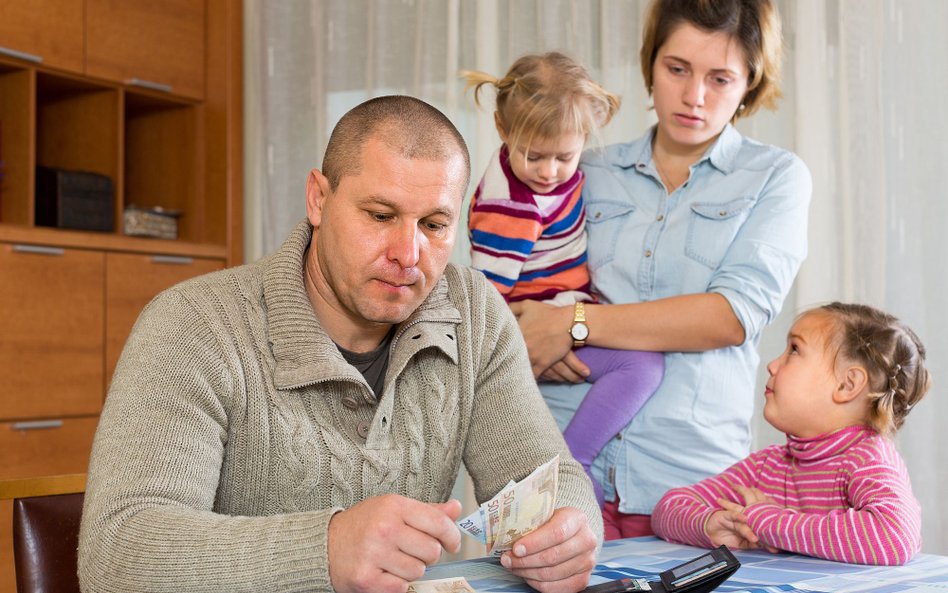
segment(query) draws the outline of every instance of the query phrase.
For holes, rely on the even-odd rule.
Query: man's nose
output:
[[[421,242],[421,234],[417,225],[413,222],[400,225],[395,230],[390,240],[389,251],[389,259],[398,262],[402,268],[410,268],[416,266],[420,258]]]

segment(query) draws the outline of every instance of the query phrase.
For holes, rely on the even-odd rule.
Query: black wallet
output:
[[[725,581],[740,567],[740,563],[726,547],[722,545],[700,556],[660,573],[658,581],[636,578],[624,578],[588,587],[581,593],[620,593],[642,591],[650,591],[656,593],[710,593]]]

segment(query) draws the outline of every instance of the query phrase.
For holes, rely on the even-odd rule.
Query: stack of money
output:
[[[477,511],[457,522],[461,530],[486,545],[487,555],[498,557],[505,551],[510,550],[518,539],[534,530],[545,523],[551,518],[556,504],[559,455],[534,470],[529,476],[518,482],[511,482],[490,500],[482,504]]]

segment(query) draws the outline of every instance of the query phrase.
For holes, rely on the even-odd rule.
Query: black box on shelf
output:
[[[36,225],[82,230],[104,231],[111,232],[114,227],[114,190],[112,181],[108,176],[84,171],[74,171],[37,165],[36,176]]]

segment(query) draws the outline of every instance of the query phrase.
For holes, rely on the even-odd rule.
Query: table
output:
[[[922,553],[903,567],[881,567],[846,564],[786,553],[772,554],[761,551],[735,551],[742,566],[732,577],[716,590],[723,592],[776,593],[851,593],[862,592],[883,593],[948,593],[948,557]],[[669,543],[654,537],[646,537],[605,542],[590,584],[630,576],[657,580],[658,573],[704,553],[703,549]],[[483,558],[435,565],[426,571],[425,580],[464,576],[475,590],[482,592],[511,593],[534,592],[531,588],[502,568],[496,560]]]

